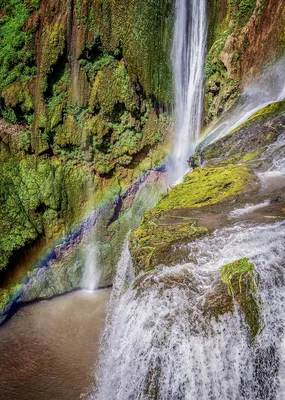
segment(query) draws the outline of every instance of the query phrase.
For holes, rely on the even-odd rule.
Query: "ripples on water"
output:
[[[285,222],[278,222],[271,225],[236,224],[234,227],[217,230],[213,235],[189,244],[189,255],[195,262],[170,268],[166,267],[157,272],[140,279],[140,285],[135,283],[120,297],[114,305],[105,336],[105,352],[98,372],[99,390],[94,391],[93,399],[103,400],[156,399],[222,400],[239,399],[285,399],[281,383],[285,378],[284,372],[283,341],[285,286],[283,269],[285,258]],[[246,256],[255,264],[259,279],[259,290],[265,305],[265,314],[266,326],[254,345],[250,346],[248,335],[243,318],[237,313],[222,316],[219,323],[214,320],[206,322],[203,313],[203,303],[205,296],[223,265]],[[118,268],[131,263],[129,253],[125,250]]]
[[[93,381],[91,375],[92,370],[98,354],[99,336],[104,324],[106,304],[110,294],[110,290],[104,290],[89,294],[77,292],[49,301],[45,301],[25,307],[12,317],[0,330],[0,400],[72,400],[85,399],[87,389]]]

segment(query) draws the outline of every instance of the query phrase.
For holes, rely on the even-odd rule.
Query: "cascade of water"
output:
[[[191,243],[186,248],[189,254],[190,263],[173,267],[160,267],[155,271],[135,278],[130,254],[126,242],[117,269],[117,274],[102,344],[102,354],[97,376],[97,387],[91,396],[92,400],[174,400],[201,400],[284,399],[285,389],[280,383],[285,375],[285,345],[284,330],[285,312],[282,305],[285,299],[285,276],[282,269],[285,259],[285,222],[278,222],[270,225],[236,224],[230,228],[223,228],[204,238]],[[202,87],[206,30],[206,6],[204,0],[177,0],[175,34],[173,57],[176,91],[176,117],[175,142],[169,167],[170,183],[178,182],[187,171],[187,159],[191,151],[190,146],[199,133],[202,113]],[[220,270],[223,265],[247,256],[255,265],[259,277],[259,291],[266,306],[264,310],[266,324],[264,329],[251,346],[245,320],[237,310],[233,314],[227,313],[216,319],[205,318],[205,302],[214,282],[220,275]],[[242,213],[249,210],[237,210]]]
[[[176,17],[172,58],[175,84],[175,100],[176,122],[173,147],[170,157],[169,172],[169,179],[171,184],[178,183],[188,170],[187,160],[191,152],[191,146],[198,136],[201,126],[203,103],[203,92],[204,58],[207,32],[206,11],[206,4],[205,0],[177,0],[176,7]]]
[[[279,222],[271,225],[260,225],[238,224],[230,228],[224,228],[205,238],[188,245],[189,254],[195,262],[170,268],[166,267],[155,273],[138,278],[120,299],[113,310],[107,332],[106,350],[104,355],[99,378],[99,387],[95,398],[99,400],[158,399],[187,399],[191,400],[210,399],[275,399],[284,395],[280,381],[285,365],[281,352],[285,314],[282,305],[285,299],[285,285],[284,272],[281,266],[285,258],[285,222]],[[222,265],[247,256],[253,262],[259,275],[259,290],[266,306],[264,310],[266,323],[265,327],[253,346],[249,346],[248,336],[245,323],[238,313],[223,315],[218,323],[216,319],[205,319],[204,308],[205,299]],[[124,250],[124,266],[130,262],[128,252]]]

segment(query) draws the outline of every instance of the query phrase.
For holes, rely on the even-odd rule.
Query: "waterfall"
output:
[[[176,15],[173,50],[172,55],[175,86],[175,107],[176,121],[173,148],[170,155],[169,172],[169,179],[171,184],[177,183],[184,176],[188,169],[187,161],[191,153],[191,147],[197,138],[200,131],[201,125],[203,106],[203,92],[204,58],[205,52],[207,31],[206,14],[206,0],[177,0],[176,7]]]
[[[98,379],[99,385],[93,399],[104,400],[139,400],[156,399],[163,400],[184,399],[188,400],[249,399],[264,400],[285,398],[281,383],[285,366],[285,358],[282,354],[284,335],[285,310],[282,305],[285,299],[285,280],[282,265],[285,255],[285,222],[278,222],[271,225],[263,225],[237,224],[232,227],[218,230],[208,237],[197,240],[186,247],[193,262],[173,267],[161,267],[158,271],[138,277],[119,299],[113,309],[107,328],[105,350]],[[259,279],[259,290],[266,306],[264,310],[266,325],[254,344],[250,346],[245,321],[237,312],[220,317],[220,321],[205,318],[204,309],[205,300],[220,270],[221,266],[245,256],[255,264]],[[119,266],[124,270],[131,262],[128,251],[125,249]]]
[[[101,273],[101,267],[99,263],[99,259],[100,245],[96,239],[97,221],[99,217],[99,213],[96,209],[92,214],[86,221],[84,225],[83,232],[83,251],[85,259],[84,264],[83,275],[81,281],[81,288],[89,292],[93,292],[94,290],[98,289],[100,283]]]
[[[81,283],[81,288],[87,291],[92,292],[98,288],[99,286],[101,275],[101,270],[99,266],[98,261],[99,251],[98,244],[94,243],[89,243],[85,249],[86,258],[85,259],[84,271]]]
[[[285,275],[283,268],[285,257],[285,221],[269,224],[245,223],[235,222],[233,226],[219,229],[205,237],[183,246],[183,254],[188,254],[188,262],[171,267],[160,265],[154,270],[135,277],[130,253],[126,242],[119,262],[102,343],[102,351],[96,377],[97,385],[90,396],[90,400],[254,400],[282,400],[285,395],[284,375],[285,371],[285,339],[284,332],[285,310],[283,306],[285,299]],[[204,59],[206,36],[206,1],[194,0],[177,0],[173,60],[175,84],[176,125],[173,149],[169,166],[169,179],[171,184],[179,182],[188,169],[187,160],[201,128]],[[236,308],[232,313],[228,312],[216,318],[206,318],[205,305],[209,294],[220,277],[222,266],[245,257],[255,265],[259,283],[259,292],[264,304],[264,328],[252,344],[244,315]],[[271,146],[268,151],[272,152],[272,170],[283,169],[284,158],[278,147]],[[249,205],[231,214],[230,218],[245,215],[269,203],[265,202],[258,205]]]

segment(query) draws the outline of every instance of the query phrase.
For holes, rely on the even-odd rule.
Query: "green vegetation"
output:
[[[90,174],[86,171],[68,167],[56,162],[51,164],[48,160],[38,160],[33,155],[19,162],[11,157],[0,165],[0,217],[1,221],[0,244],[0,269],[6,266],[13,252],[33,242],[44,233],[47,238],[56,237],[70,230],[73,225],[78,221],[83,211],[84,202],[86,203],[92,182]]]
[[[152,213],[159,213],[176,208],[199,208],[203,206],[221,202],[228,198],[245,192],[258,186],[255,178],[250,172],[247,166],[239,165],[229,165],[224,167],[197,169],[187,175],[183,183],[172,188],[164,199],[153,209]]]
[[[0,290],[0,323],[2,322],[2,318],[1,318],[4,313],[7,312],[11,305],[15,300],[16,297],[20,294],[22,287],[22,285],[17,285],[15,286],[9,290]]]
[[[263,309],[262,301],[258,294],[257,284],[255,277],[254,264],[250,263],[248,259],[244,258],[224,266],[221,271],[221,275],[222,279],[227,286],[230,294],[239,306],[242,312],[244,313],[246,322],[248,324],[251,334],[252,340],[260,333],[264,326],[264,322],[262,320],[262,307]]]
[[[0,92],[16,80],[19,79],[23,82],[27,82],[31,76],[35,75],[36,71],[34,56],[33,52],[31,49],[31,35],[23,29],[32,10],[38,7],[38,1],[33,1],[30,8],[27,7],[28,1],[16,0],[7,0],[3,5],[1,1],[1,9],[4,14],[1,18],[0,27]]]

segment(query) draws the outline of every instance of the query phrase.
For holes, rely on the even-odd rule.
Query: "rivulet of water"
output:
[[[200,132],[203,107],[203,93],[204,59],[207,34],[206,0],[177,0],[176,5],[176,17],[172,58],[175,84],[175,108],[176,120],[173,147],[170,153],[169,174],[169,179],[171,184],[177,183],[188,170],[187,160],[191,152],[191,146],[198,137]]]

